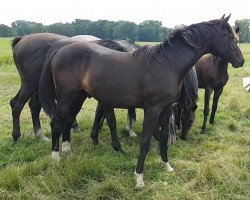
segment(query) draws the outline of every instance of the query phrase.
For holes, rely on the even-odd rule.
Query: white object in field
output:
[[[250,77],[244,77],[242,78],[243,82],[243,85],[247,92],[250,92]]]

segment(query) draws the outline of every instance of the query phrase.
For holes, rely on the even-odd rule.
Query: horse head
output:
[[[239,31],[239,27],[238,27],[234,30],[228,23],[228,21],[230,17],[230,14],[228,17],[220,19],[221,20],[216,20],[210,21],[214,23],[213,27],[215,31],[216,31],[214,35],[211,39],[211,45],[210,47],[211,53],[217,56],[225,58],[228,61],[236,68],[238,67],[242,67],[245,61],[243,57],[242,53],[238,45],[239,41],[239,37],[238,35]]]

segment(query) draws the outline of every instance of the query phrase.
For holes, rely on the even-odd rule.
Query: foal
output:
[[[228,73],[228,65],[229,63],[227,59],[209,54],[205,55],[199,59],[195,65],[197,73],[198,81],[199,88],[205,89],[204,108],[204,119],[202,127],[202,132],[200,133],[205,133],[206,131],[206,127],[207,119],[209,112],[209,106],[210,96],[214,90],[214,93],[212,109],[212,110],[209,122],[211,123],[209,124],[214,124],[215,113],[216,113],[219,98],[223,91],[223,89],[227,82],[229,78]],[[239,40],[238,34],[239,32],[239,27],[238,26],[235,30],[236,36],[235,34],[235,39],[238,44]]]

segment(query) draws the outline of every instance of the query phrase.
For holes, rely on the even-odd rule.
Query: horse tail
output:
[[[132,108],[128,109],[128,114],[130,118],[134,121],[136,121],[136,113],[135,108]]]
[[[17,36],[19,37],[15,37],[12,41],[11,46],[13,50],[14,48],[19,41],[24,37],[22,36]]]
[[[42,106],[46,114],[51,118],[55,118],[56,100],[55,86],[54,85],[53,76],[51,70],[51,62],[53,58],[56,53],[56,50],[50,57],[50,58],[46,60],[42,74],[40,79],[39,88],[39,98]]]

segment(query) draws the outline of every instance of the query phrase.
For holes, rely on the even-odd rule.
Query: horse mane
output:
[[[14,49],[15,45],[24,37],[22,36],[18,36],[20,37],[16,37],[12,40],[11,45],[12,49]]]
[[[167,42],[169,45],[169,40],[165,40],[164,42],[157,45],[149,46],[151,45],[145,45],[140,47],[131,54],[131,57],[137,59],[141,62],[152,63],[156,63],[157,61],[157,57],[159,54],[162,55],[167,45]]]
[[[100,44],[105,47],[108,48],[119,51],[124,52],[128,52],[126,48],[121,45],[117,42],[112,40],[107,39],[105,40],[96,40],[95,43]]]
[[[157,45],[151,46],[144,46],[140,47],[132,53],[131,57],[139,60],[139,61],[148,63],[157,62],[157,56],[159,55],[163,55],[165,49],[170,46],[171,48],[171,43],[174,39],[178,38],[182,38],[186,44],[187,44],[192,47],[201,49],[208,45],[210,42],[210,40],[214,35],[217,31],[215,26],[214,25],[221,23],[221,20],[210,20],[212,21],[194,24],[189,26],[174,30],[164,42]],[[232,30],[229,24],[226,24],[226,28],[231,32],[232,32]]]

